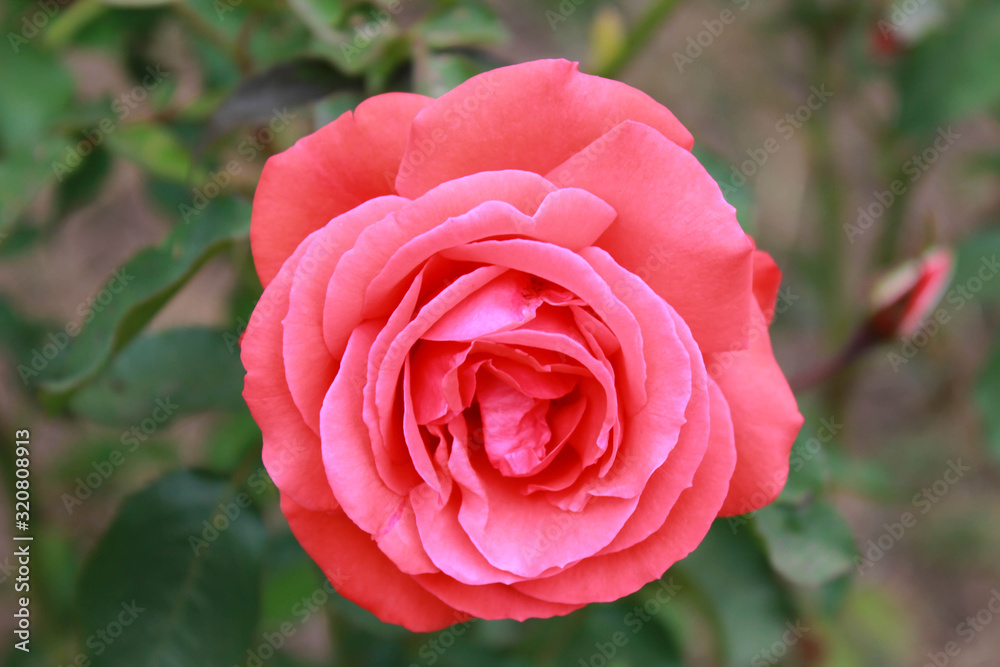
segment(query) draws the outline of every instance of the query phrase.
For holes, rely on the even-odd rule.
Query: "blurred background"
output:
[[[1000,665],[1000,347],[996,336],[1000,319],[1000,4],[985,0],[826,0],[821,2],[536,0],[355,2],[347,0],[4,0],[0,15],[0,413],[2,510],[0,564],[0,665],[219,667],[359,665],[629,666],[634,665]],[[260,291],[246,242],[252,194],[264,160],[371,95],[394,89],[440,95],[470,76],[497,66],[543,57],[578,59],[583,70],[627,81],[669,107],[696,137],[696,150],[760,247],[773,254],[785,275],[772,335],[779,363],[799,379],[838,354],[873,313],[872,291],[880,276],[935,246],[955,255],[954,275],[939,304],[917,331],[888,333],[797,393],[806,421],[792,455],[790,480],[779,501],[750,517],[718,521],[697,552],[635,595],[559,618],[521,623],[476,621],[426,636],[385,625],[335,593],[291,536],[260,460],[260,435],[243,402],[238,340]],[[17,429],[30,429],[31,653],[16,650],[15,470]]]

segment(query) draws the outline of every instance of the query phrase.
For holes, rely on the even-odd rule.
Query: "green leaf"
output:
[[[780,500],[792,504],[802,502],[814,495],[822,493],[823,488],[831,478],[830,457],[836,449],[836,438],[843,426],[835,419],[826,418],[816,411],[816,407],[808,402],[802,402],[799,408],[805,417],[805,421],[797,436],[789,457],[789,475],[780,495]]]
[[[62,154],[68,150],[67,143],[57,138],[49,138],[39,142],[30,148],[18,147],[8,152],[0,162],[0,235],[11,233],[12,229],[38,195],[48,186],[58,180]]]
[[[205,178],[201,169],[194,169],[190,153],[165,126],[147,123],[135,123],[119,127],[115,132],[108,134],[108,145],[113,151],[134,162],[153,175],[179,183],[200,182]]]
[[[979,378],[975,388],[975,400],[981,412],[985,433],[987,448],[994,462],[1000,467],[1000,344],[997,344]]]
[[[507,36],[506,30],[494,12],[488,7],[479,3],[462,2],[449,5],[432,14],[413,26],[412,30],[432,49],[444,49],[465,46],[478,46],[503,42]]]
[[[134,424],[148,418],[160,400],[168,405],[170,412],[160,424],[181,415],[210,410],[238,410],[244,405],[241,395],[244,371],[238,355],[228,348],[221,330],[201,328],[185,328],[169,330],[136,339],[118,355],[102,375],[75,395],[70,404],[73,411],[101,424],[116,426]]]
[[[383,68],[388,64],[385,60],[394,61],[400,56],[391,46],[398,43],[400,36],[400,29],[395,19],[395,12],[370,2],[358,2],[342,13],[338,25],[331,29],[319,28],[314,24],[309,25],[315,37],[311,50],[331,62],[341,71],[356,75],[366,74],[370,68]]]
[[[486,67],[465,55],[448,53],[431,55],[426,59],[424,66],[417,68],[416,92],[433,97],[438,97],[451,90],[468,79],[485,71]]]
[[[78,0],[54,16],[45,36],[46,44],[49,48],[58,49],[70,43],[77,33],[107,12],[109,3],[105,0]]]
[[[265,553],[264,566],[264,579],[262,599],[262,627],[267,628],[278,627],[283,623],[291,622],[296,631],[309,618],[304,615],[308,607],[302,604],[302,600],[310,600],[315,593],[321,599],[320,589],[330,596],[331,586],[317,566],[307,555],[289,530],[285,529],[269,537]]]
[[[3,83],[0,98],[0,154],[18,147],[30,152],[39,142],[50,137],[50,126],[69,105],[73,97],[73,82],[68,72],[54,55],[37,52],[24,46],[12,50],[6,46],[0,50],[0,79]]]
[[[148,435],[140,432],[140,436],[124,431],[120,434],[85,438],[74,443],[50,470],[52,483],[66,490],[59,498],[61,507],[70,515],[76,514],[79,506],[88,501],[92,491],[94,496],[117,497],[123,489],[130,489],[179,465],[179,448],[176,443],[156,438],[155,434]],[[93,477],[95,471],[99,477]]]
[[[780,640],[787,629],[786,623],[794,624],[789,601],[749,530],[732,530],[724,520],[718,520],[695,551],[668,571],[668,575],[675,574],[698,591],[707,607],[719,634],[718,645],[727,665],[744,667]]]
[[[601,657],[606,658],[607,664],[634,667],[653,665],[660,667],[678,667],[682,664],[679,638],[674,633],[668,618],[678,607],[676,583],[669,574],[661,580],[646,585],[641,591],[610,604],[592,605],[584,612],[575,612],[572,617],[557,621],[563,626],[554,630],[551,623],[539,637],[530,637],[537,642],[535,651],[525,652],[527,658],[553,652],[562,647],[552,645],[552,635],[556,632],[565,633],[575,625],[573,634],[565,640],[562,656],[566,665],[581,665],[602,664]]]
[[[798,585],[815,587],[833,580],[851,570],[856,552],[854,538],[848,525],[834,507],[824,501],[814,500],[794,505],[781,502],[774,503],[758,511],[754,518],[754,524],[763,541],[769,560],[777,572]]]
[[[114,7],[137,9],[144,9],[169,5],[179,0],[101,0],[107,5]]]
[[[0,296],[0,343],[7,348],[10,357],[22,363],[28,361],[32,350],[50,329],[47,325],[29,320],[5,299]]]
[[[264,72],[244,79],[215,111],[207,128],[202,143],[207,143],[216,137],[244,123],[264,121],[277,116],[289,107],[293,108],[319,100],[335,92],[362,92],[362,83],[360,79],[346,76],[324,61],[313,59],[303,59],[282,63]]]
[[[289,0],[289,5],[292,10],[314,35],[329,40],[334,39],[333,27],[342,20],[344,10],[343,3],[338,0]]]
[[[921,138],[932,134],[936,128],[967,116],[997,108],[1000,103],[1000,77],[995,76],[1000,58],[1000,4],[988,0],[968,4],[962,13],[940,31],[928,36],[903,61],[899,75],[900,101],[899,125],[904,132]]]
[[[249,503],[249,495],[239,493],[226,481],[199,472],[181,471],[163,477],[125,501],[117,517],[86,560],[77,588],[77,615],[81,637],[92,639],[83,646],[94,667],[133,667],[140,664],[161,667],[215,667],[239,662],[253,638],[259,614],[261,561],[265,537],[263,525]],[[118,625],[117,635],[108,630],[109,624]],[[116,637],[113,641],[103,642],[100,637]]]
[[[187,223],[179,223],[159,245],[140,251],[118,270],[94,299],[84,321],[83,329],[63,354],[58,368],[43,379],[42,388],[51,407],[60,408],[73,392],[100,372],[114,355],[130,341],[208,259],[221,250],[247,237],[251,212],[245,202],[229,198],[221,198],[211,201],[199,215]]]
[[[112,160],[110,154],[100,145],[84,158],[80,168],[75,169],[60,182],[56,195],[56,209],[54,216],[58,222],[78,207],[85,205],[98,196],[105,181],[111,172]]]
[[[262,446],[260,429],[244,404],[243,408],[219,421],[213,429],[208,441],[208,449],[204,463],[212,470],[227,473],[233,472],[252,450],[259,453]]]
[[[42,237],[40,228],[34,225],[17,223],[6,228],[0,227],[0,229],[6,229],[0,233],[0,258],[15,255],[28,249],[34,246]]]

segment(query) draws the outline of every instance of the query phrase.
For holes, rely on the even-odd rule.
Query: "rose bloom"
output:
[[[697,547],[716,517],[755,510],[774,499],[787,478],[789,450],[803,420],[772,353],[768,332],[781,272],[741,229],[718,187],[691,153],[692,136],[664,106],[625,84],[579,73],[576,64],[552,59],[503,68],[473,78],[437,100],[403,92],[376,96],[267,161],[255,196],[251,232],[253,258],[265,290],[242,340],[246,400],[263,434],[263,462],[281,493],[281,507],[296,537],[341,594],[388,621],[418,631],[432,631],[473,616],[486,619],[548,617],[633,593]]]

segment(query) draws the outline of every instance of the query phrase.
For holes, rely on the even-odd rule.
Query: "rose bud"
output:
[[[872,290],[870,297],[871,314],[868,326],[877,338],[887,339],[911,336],[931,313],[942,297],[951,279],[954,261],[953,253],[950,248],[938,246],[930,249],[921,256],[904,264],[882,277]]]

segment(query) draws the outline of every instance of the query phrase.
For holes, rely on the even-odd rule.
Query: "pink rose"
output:
[[[282,509],[298,539],[342,594],[386,620],[419,631],[435,630],[472,616],[488,619],[550,617],[634,592],[697,547],[716,517],[755,509],[773,500],[787,477],[789,451],[803,418],[772,353],[767,329],[781,276],[776,266],[741,229],[718,187],[689,151],[693,138],[666,108],[628,85],[579,73],[575,63],[553,60],[508,67],[477,76],[437,100],[410,94],[379,94],[267,162],[255,197],[251,234],[255,264],[266,289],[249,323],[241,350],[247,372],[244,395],[263,433],[265,467],[281,492]]]

